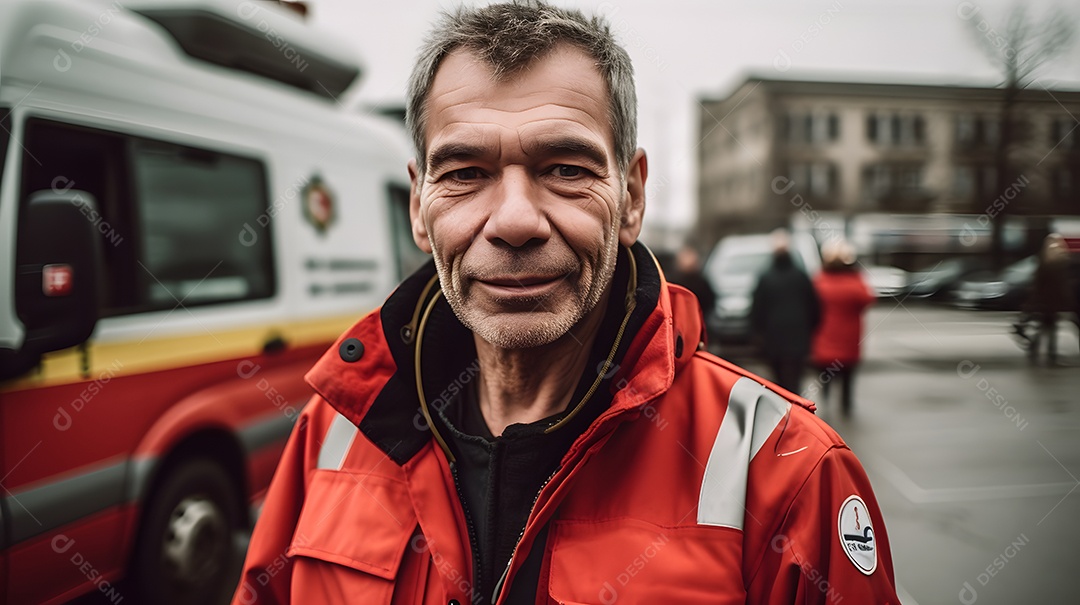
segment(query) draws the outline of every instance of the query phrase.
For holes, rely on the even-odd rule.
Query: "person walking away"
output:
[[[715,290],[701,269],[700,257],[696,249],[689,245],[684,245],[676,255],[675,264],[675,270],[669,278],[670,282],[685,287],[693,293],[697,299],[703,312],[703,320],[714,309],[716,298]]]
[[[1069,277],[1069,253],[1062,235],[1051,232],[1044,240],[1026,309],[1035,315],[1038,326],[1029,350],[1029,358],[1032,363],[1037,363],[1042,342],[1046,341],[1048,364],[1057,365],[1057,327],[1058,313],[1069,313],[1075,305]]]
[[[811,337],[820,321],[819,301],[810,278],[794,264],[790,250],[790,238],[785,230],[773,231],[773,263],[760,278],[753,294],[750,318],[752,332],[760,344],[763,355],[771,366],[775,382],[782,387],[796,394],[800,392],[803,371],[809,354]]]
[[[860,347],[863,336],[863,316],[866,309],[876,301],[876,296],[856,268],[854,248],[843,240],[826,243],[822,250],[823,270],[812,280],[821,305],[821,322],[813,337],[811,359],[813,364],[819,372],[818,377],[822,387],[822,403],[828,403],[830,384],[835,381],[840,382],[841,398],[841,412],[844,417],[850,416],[853,405],[852,398],[854,374],[861,357]]]

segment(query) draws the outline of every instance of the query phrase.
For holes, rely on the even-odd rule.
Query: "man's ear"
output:
[[[642,228],[642,222],[645,209],[645,186],[648,174],[648,166],[647,157],[643,149],[637,148],[628,166],[626,177],[626,196],[623,204],[619,236],[621,244],[628,247],[633,245],[637,240]]]
[[[420,195],[423,178],[418,172],[415,158],[408,161],[408,171],[411,183],[409,201],[409,211],[412,233],[416,245],[427,254],[431,254],[432,250],[426,226],[420,212]]]

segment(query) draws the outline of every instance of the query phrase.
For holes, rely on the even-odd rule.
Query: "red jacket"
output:
[[[666,285],[652,267],[660,299],[622,358],[611,406],[580,435],[536,500],[498,596],[501,604],[540,528],[549,526],[536,603],[762,603],[898,603],[885,528],[869,482],[858,461],[836,433],[813,415],[813,405],[693,346],[702,330],[697,302],[684,288]],[[253,535],[234,604],[416,604],[491,603],[492,595],[471,594],[472,563],[464,516],[445,453],[420,418],[409,358],[392,354],[412,339],[420,309],[393,310],[397,297],[352,327],[307,376],[318,393],[306,407],[287,446]],[[413,319],[399,326],[390,316]]]
[[[811,357],[814,364],[824,367],[835,363],[854,364],[860,360],[860,343],[863,333],[863,314],[866,308],[875,302],[876,297],[857,270],[847,271],[822,271],[815,276],[814,281],[821,307],[821,321],[814,336]]]

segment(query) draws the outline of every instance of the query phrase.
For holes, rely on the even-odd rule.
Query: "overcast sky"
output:
[[[639,98],[640,145],[649,152],[651,186],[647,221],[680,226],[694,220],[696,192],[697,97],[726,95],[748,72],[779,75],[907,82],[997,84],[1001,78],[974,45],[963,16],[999,24],[1013,0],[769,0],[750,2],[703,0],[560,0],[555,3],[606,15],[635,62]],[[367,70],[356,98],[368,102],[402,102],[409,69],[421,39],[440,9],[456,6],[459,2],[432,0],[399,0],[395,2],[358,2],[354,0],[309,0],[314,24],[339,32],[361,53]],[[1076,39],[1066,54],[1040,71],[1045,82],[1080,89],[1080,39]],[[1056,4],[1070,10],[1072,20],[1080,24],[1080,3],[1033,0],[1025,2],[1037,16]],[[775,66],[787,67],[782,74]]]

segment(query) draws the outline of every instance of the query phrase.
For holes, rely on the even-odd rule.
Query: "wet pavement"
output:
[[[1080,542],[1080,357],[1075,323],[1059,325],[1059,366],[1033,365],[1008,332],[1013,313],[975,312],[883,301],[867,315],[864,361],[855,380],[855,411],[850,419],[841,419],[836,403],[823,405],[820,414],[841,433],[866,466],[885,517],[901,596],[905,605],[965,604],[1080,603],[1070,579],[1080,559],[1075,546]],[[738,360],[756,371],[762,367],[745,357]]]

